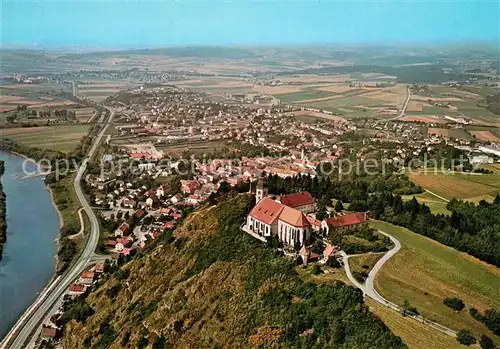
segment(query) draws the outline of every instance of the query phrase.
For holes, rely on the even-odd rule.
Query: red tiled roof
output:
[[[175,225],[175,221],[171,221],[167,222],[164,226],[165,229],[169,229],[174,227]]]
[[[297,207],[314,204],[314,200],[312,196],[309,192],[305,191],[306,192],[302,192],[286,195],[282,195],[279,199],[281,203],[287,206],[295,208]]]
[[[331,245],[327,245],[327,246],[323,252],[323,254],[325,257],[329,257],[337,252],[338,250],[335,246]]]
[[[120,252],[124,255],[129,255],[131,251],[131,249],[129,248],[125,248]]]
[[[174,218],[176,220],[180,219],[182,216],[181,214],[177,213],[171,213],[170,216]]]
[[[47,338],[51,338],[56,336],[56,330],[55,328],[47,327],[43,326],[41,334],[42,337]]]
[[[279,219],[295,227],[308,227],[310,226],[309,222],[304,214],[300,211],[290,207],[286,206],[284,206],[279,216]]]
[[[104,264],[96,264],[94,269],[96,269],[94,270],[100,272],[104,271]]]
[[[135,216],[140,218],[141,217],[145,214],[145,211],[141,209],[135,212]]]
[[[122,244],[123,246],[127,246],[132,242],[129,239],[125,238],[120,238],[122,239],[118,239],[117,242]]]
[[[83,292],[85,288],[85,285],[76,283],[73,283],[69,285],[68,289],[72,292]]]
[[[88,272],[82,272],[81,277],[84,278],[93,279],[94,277],[94,272],[90,271],[86,271]]]
[[[127,223],[124,223],[117,229],[123,232],[126,232],[128,230],[129,226]]]
[[[321,221],[310,216],[308,216],[306,217],[309,223],[313,226],[315,226],[320,227],[321,225]]]
[[[366,217],[366,213],[362,212],[356,212],[358,213],[353,213],[339,216],[331,217],[326,219],[326,222],[329,227],[341,227],[350,226],[363,223],[367,221]]]
[[[269,198],[265,198],[259,202],[250,212],[250,216],[266,224],[272,224],[279,216],[284,207],[283,205]]]
[[[106,243],[107,246],[114,246],[112,247],[116,246],[117,242],[114,240],[108,240]]]

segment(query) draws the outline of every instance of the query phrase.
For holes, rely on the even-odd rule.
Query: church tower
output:
[[[263,198],[267,196],[268,192],[267,193],[267,188],[264,187],[264,182],[262,178],[260,178],[257,183],[256,190],[256,203],[260,202]]]

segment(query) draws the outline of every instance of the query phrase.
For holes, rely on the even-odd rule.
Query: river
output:
[[[56,260],[56,239],[59,233],[60,218],[52,203],[50,194],[45,185],[42,177],[33,177],[25,179],[20,179],[23,175],[23,157],[0,151],[0,160],[5,161],[5,172],[1,179],[6,196],[7,208],[7,240],[3,252],[3,259],[0,264],[0,338],[4,337],[20,316],[32,303],[54,275]]]

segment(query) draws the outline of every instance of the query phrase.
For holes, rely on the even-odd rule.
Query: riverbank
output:
[[[2,260],[3,252],[3,245],[5,244],[7,236],[6,235],[7,230],[6,211],[6,196],[3,190],[3,187],[1,179],[4,174],[5,170],[4,165],[4,161],[0,160],[0,261]]]
[[[56,261],[55,256],[57,252],[56,238],[60,233],[60,219],[53,205],[46,185],[41,177],[37,176],[23,178],[23,166],[29,171],[36,171],[36,165],[32,163],[25,164],[25,158],[10,152],[0,151],[0,160],[4,162],[5,172],[1,179],[3,190],[6,196],[7,243],[3,244],[3,258],[0,262],[1,287],[0,308],[0,338],[6,334],[16,321],[33,302],[53,278],[56,270]]]
[[[71,174],[52,183],[47,183],[47,188],[50,193],[52,202],[58,213],[60,218],[60,234],[57,240],[57,268],[56,272],[59,274],[63,273],[71,264],[81,248],[82,239],[70,239],[69,237],[79,233],[82,228],[78,213],[81,207],[75,193],[73,184],[74,180],[74,174]]]
[[[64,221],[63,216],[61,211],[56,203],[54,196],[53,190],[51,189],[50,185],[47,185],[47,189],[50,195],[51,201],[53,206],[57,213],[59,217],[59,221],[60,229],[62,229],[64,225]]]

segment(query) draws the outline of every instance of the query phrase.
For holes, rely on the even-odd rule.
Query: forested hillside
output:
[[[216,206],[202,208],[187,218],[183,225],[172,233],[164,233],[150,253],[140,254],[105,279],[99,287],[89,295],[74,302],[65,314],[66,329],[63,342],[65,348],[260,348],[341,348],[386,349],[406,347],[399,337],[395,337],[383,323],[367,309],[360,291],[344,284],[318,285],[305,283],[297,276],[293,263],[273,249],[243,233],[239,228],[246,214],[255,202],[252,196],[232,192]]]

